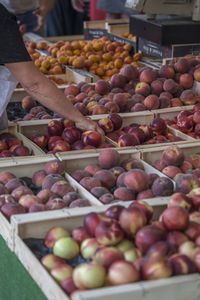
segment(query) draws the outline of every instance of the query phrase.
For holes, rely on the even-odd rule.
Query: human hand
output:
[[[84,8],[83,10],[84,6],[84,0],[71,0],[72,7],[77,11],[79,12],[83,12]]]
[[[76,127],[82,130],[87,131],[87,130],[96,131],[100,134],[101,134],[102,138],[102,142],[104,142],[105,138],[105,134],[103,130],[98,126],[98,124],[90,119],[85,118],[83,119],[79,120],[81,121],[76,122]]]
[[[45,20],[46,15],[45,10],[44,10],[40,8],[38,9],[37,9],[34,11],[33,12],[34,15],[37,16],[37,27],[35,28],[34,29],[35,32],[40,30],[43,27]]]

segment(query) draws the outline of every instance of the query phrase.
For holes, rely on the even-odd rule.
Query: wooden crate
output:
[[[29,159],[33,157],[33,155],[38,156],[39,154],[39,156],[43,155],[43,153],[39,147],[31,142],[27,138],[17,131],[17,124],[13,122],[9,122],[8,125],[8,129],[2,130],[1,129],[0,134],[6,132],[7,132],[13,135],[22,142],[22,144],[28,148],[31,154],[31,156],[28,156]],[[3,161],[4,157],[2,160],[0,157],[0,161]]]
[[[181,111],[186,110],[192,110],[194,106],[195,105],[188,105],[186,106],[174,107],[161,109],[153,110],[151,111],[154,113],[155,117],[157,117],[165,119],[169,119],[171,120],[178,115]]]
[[[18,126],[20,134],[24,136],[24,138],[28,139],[30,144],[40,149],[40,153],[43,153],[45,156],[46,154],[46,153],[34,143],[30,140],[31,136],[38,133],[43,134],[47,133],[47,126],[50,121],[50,120],[46,119],[48,120],[44,120],[22,121],[18,122]],[[76,155],[84,154],[85,152],[85,150],[81,150],[77,151],[75,150],[71,150],[73,151],[62,152],[65,153],[67,155]],[[96,153],[102,150],[99,148],[95,148],[97,149],[91,149],[87,152],[90,153]],[[105,140],[106,142],[115,146],[115,143],[111,140],[106,137]]]
[[[58,159],[65,163],[65,168],[69,174],[73,174],[71,173],[79,169],[83,169],[89,164],[98,164],[98,161],[99,153],[88,154],[86,153],[80,156],[80,157],[73,155],[75,156],[68,156],[63,153],[57,153],[57,155]],[[136,159],[140,160],[141,158],[141,154],[139,151],[135,150],[119,150],[120,149],[117,150],[120,155],[120,162],[121,162],[126,159]],[[149,174],[151,173],[155,173],[163,177],[167,177],[156,169],[144,161],[142,159],[142,162],[144,166],[145,171]],[[151,205],[156,206],[157,200],[161,202],[161,197],[157,198],[148,199],[144,200],[146,201]],[[169,198],[170,197],[162,197],[162,201],[163,205],[167,205]],[[125,202],[121,201],[117,203],[123,205],[128,205],[132,203],[132,201],[127,201]],[[174,185],[175,188],[175,184],[172,179],[172,181]],[[72,177],[71,180],[75,180]],[[157,215],[155,215],[155,218],[157,218]]]
[[[161,147],[157,148],[152,148],[150,152],[146,149],[141,151],[141,158],[146,162],[151,165],[153,164],[155,160],[160,159],[161,159],[163,151],[166,150],[166,147]],[[178,146],[183,152],[185,156],[186,156],[200,152],[200,143],[190,143],[186,144],[178,145]]]
[[[52,43],[56,43],[56,42],[61,40],[64,41],[84,40],[84,36],[82,35],[67,35],[63,36],[59,36],[49,37],[45,37],[45,40],[50,42]]]
[[[125,22],[127,23],[123,23],[119,24],[118,23],[114,24],[107,22],[106,24],[106,28],[108,32],[108,33],[112,33],[117,35],[121,35],[125,33],[129,32],[129,23]]]
[[[62,300],[69,300],[69,299],[56,282],[44,268],[36,257],[26,245],[23,240],[27,238],[44,238],[48,230],[54,226],[62,226],[71,232],[75,228],[82,225],[83,220],[85,216],[89,211],[85,212],[80,212],[73,210],[75,211],[69,211],[67,214],[56,217],[55,215],[47,217],[43,220],[36,218],[31,220],[29,219],[23,220],[17,215],[12,218],[12,226],[17,229],[14,234],[14,249],[15,253],[24,266],[49,300],[53,300],[57,299]],[[135,299],[140,300],[153,300],[157,299],[168,300],[170,298],[174,300],[198,300],[200,296],[199,284],[200,276],[199,274],[193,274],[191,275],[178,276],[165,279],[150,281],[143,281],[136,283],[112,287],[105,287],[97,289],[77,292],[72,299],[77,300],[91,300],[95,299],[118,300],[124,299],[129,300]],[[107,208],[96,208],[92,210],[98,213],[102,213]],[[160,207],[160,213],[164,210]]]
[[[182,138],[184,140],[182,141],[175,142],[171,142],[156,144],[148,144],[135,146],[129,147],[118,148],[118,144],[110,139],[108,138],[107,138],[116,148],[121,149],[136,149],[138,150],[148,148],[164,146],[168,146],[171,144],[177,144],[177,145],[186,143],[194,141],[195,140],[191,137],[181,132],[180,131],[168,126],[169,132],[178,137]],[[123,120],[122,128],[131,124],[132,123],[137,123],[143,125],[147,125],[153,120],[155,116],[154,111],[145,111],[141,112],[133,113],[128,113],[120,114]],[[100,119],[105,117],[106,115],[98,115],[96,116],[92,116],[91,118],[96,121]],[[166,116],[166,120],[170,114],[171,113],[167,113]]]
[[[52,154],[47,157],[33,157],[31,160],[27,158],[14,158],[11,160],[7,159],[3,160],[3,162],[0,166],[0,173],[5,172],[9,172],[13,173],[17,178],[27,176],[32,177],[35,172],[39,170],[44,169],[46,163],[56,159]],[[66,172],[65,177],[70,184],[79,194],[81,198],[87,199],[92,206],[103,206],[103,204],[81,186],[70,176]],[[0,233],[5,240],[9,248],[13,251],[13,230],[11,225],[0,211],[0,221],[1,225],[0,228]],[[21,214],[19,218],[23,221],[24,217],[29,219],[34,218],[38,215],[42,219],[47,215],[52,214],[53,216],[55,211],[46,211],[44,212]],[[64,212],[69,210],[68,208],[63,208],[65,209],[58,210]]]

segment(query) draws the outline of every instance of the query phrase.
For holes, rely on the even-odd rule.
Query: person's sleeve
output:
[[[0,56],[0,64],[12,63],[19,62],[29,61],[31,60],[30,56],[27,51],[25,46],[21,35],[19,31],[18,25],[16,21],[16,17],[12,14],[10,13],[0,4]]]

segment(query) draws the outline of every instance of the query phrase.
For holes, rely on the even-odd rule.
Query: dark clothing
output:
[[[126,0],[98,0],[97,7],[99,9],[106,11],[107,13],[118,14],[125,14],[129,15],[133,14],[133,10],[125,7],[125,4]]]
[[[25,47],[23,40],[19,31],[18,25],[16,22],[16,18],[13,14],[9,13],[5,7],[1,4],[0,5],[0,58],[0,64],[2,64],[18,62],[30,61],[31,59]]]
[[[76,12],[73,8],[70,0],[55,0],[54,6],[53,8],[47,16],[46,19],[47,36],[56,36],[73,35],[82,34],[83,30],[83,14],[81,13]]]

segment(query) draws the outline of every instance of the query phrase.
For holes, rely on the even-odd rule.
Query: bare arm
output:
[[[32,13],[37,16],[38,20],[38,25],[34,30],[34,31],[38,31],[39,30],[43,27],[45,20],[45,19],[47,15],[53,7],[54,3],[54,0],[40,0],[40,5],[39,9],[36,10]]]
[[[14,76],[21,84],[24,88],[32,97],[36,98],[39,102],[53,111],[54,111],[66,118],[74,121],[77,127],[83,130],[95,130],[102,134],[103,132],[96,124],[96,123],[92,121],[87,119],[77,110],[76,110],[71,102],[67,100],[63,92],[60,91],[57,87],[36,68],[33,62],[22,62],[18,63],[10,63],[5,65],[11,72]]]

